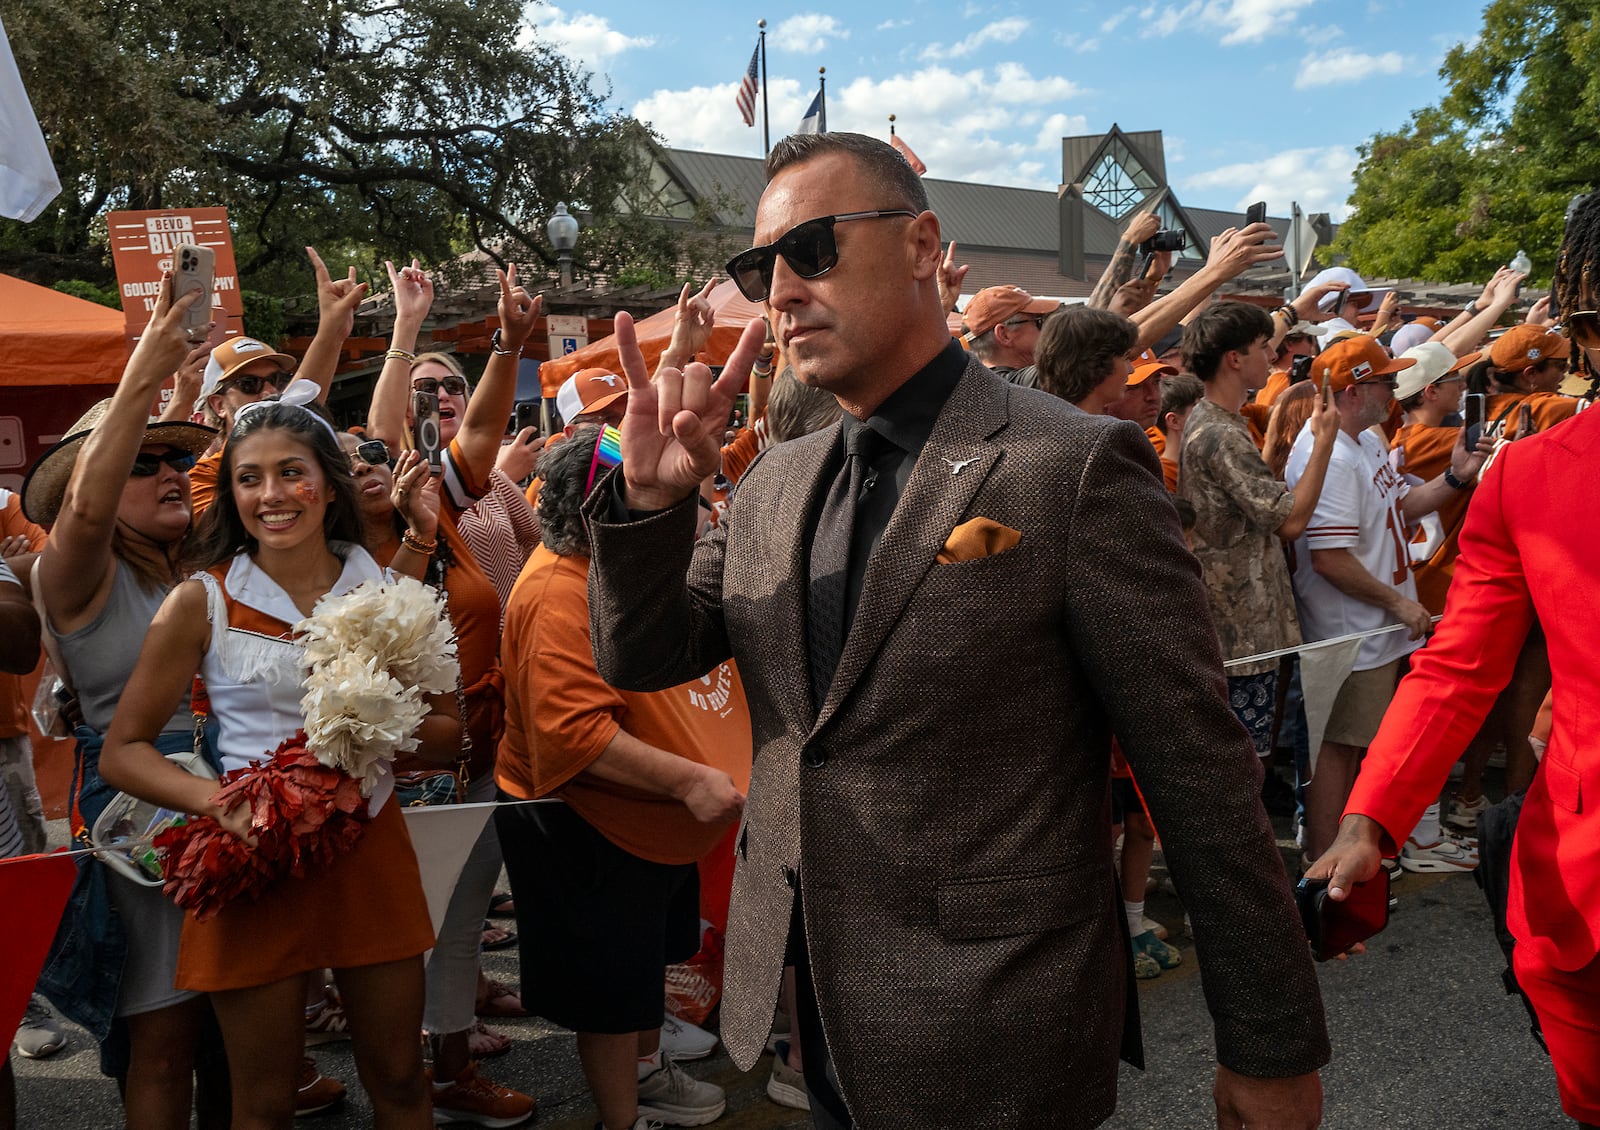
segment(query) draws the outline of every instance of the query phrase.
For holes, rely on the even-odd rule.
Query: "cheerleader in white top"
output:
[[[111,784],[161,806],[214,819],[238,840],[256,848],[249,805],[218,803],[217,784],[192,776],[157,752],[151,741],[198,671],[206,683],[225,770],[264,762],[308,724],[300,709],[306,662],[293,628],[323,599],[385,575],[360,545],[360,527],[350,467],[330,425],[301,405],[265,402],[241,412],[223,450],[216,499],[196,535],[199,576],[177,587],[157,615],[108,735],[101,771]],[[176,983],[211,993],[231,1064],[235,1127],[288,1128],[292,1124],[308,976],[331,967],[350,1018],[357,1067],[378,1127],[423,1130],[433,1124],[419,1044],[423,999],[423,954],[434,942],[418,870],[386,767],[361,782],[345,782],[366,794],[353,843],[248,897],[185,918]],[[448,763],[460,747],[460,722],[453,693],[432,695],[416,733],[419,754]]]

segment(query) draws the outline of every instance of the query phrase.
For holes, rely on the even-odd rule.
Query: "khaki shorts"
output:
[[[1397,659],[1376,668],[1351,672],[1342,685],[1333,705],[1323,737],[1324,741],[1362,748],[1369,746],[1375,737],[1396,689],[1401,661]]]

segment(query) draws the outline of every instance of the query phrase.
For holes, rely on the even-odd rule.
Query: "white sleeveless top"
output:
[[[306,672],[302,646],[287,635],[303,616],[287,593],[244,553],[234,557],[222,585],[208,572],[193,575],[206,587],[212,637],[201,667],[212,714],[219,726],[218,751],[224,771],[243,769],[265,760],[282,744],[305,726],[300,704]],[[329,547],[344,559],[344,567],[329,595],[341,595],[364,581],[393,579],[362,547],[337,542]],[[229,625],[224,589],[232,600],[284,623],[283,635],[275,637]],[[393,791],[393,772],[386,768],[368,801],[368,814],[377,814]]]

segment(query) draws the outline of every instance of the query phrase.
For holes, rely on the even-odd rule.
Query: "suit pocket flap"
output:
[[[1553,803],[1573,813],[1581,813],[1581,776],[1575,768],[1560,761],[1552,759],[1547,751],[1541,770],[1545,778],[1546,786]]]
[[[939,930],[946,939],[955,941],[1002,937],[1060,929],[1090,914],[1104,901],[1085,890],[1084,868],[998,877],[948,880],[940,883],[937,892]]]

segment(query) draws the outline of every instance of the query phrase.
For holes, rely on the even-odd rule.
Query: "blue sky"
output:
[[[818,2],[765,8],[714,0],[693,5],[565,0],[527,8],[537,34],[592,71],[614,105],[652,123],[671,146],[761,156],[761,128],[745,128],[733,100],[763,17],[768,21],[768,88],[773,140],[794,129],[816,89],[817,67],[827,67],[829,127],[887,135],[889,116],[935,177],[1053,189],[1061,178],[1059,138],[1109,128],[1164,130],[1169,178],[1185,204],[1231,210],[1265,197],[1273,215],[1286,215],[1291,201],[1343,220],[1359,144],[1378,131],[1395,129],[1443,92],[1437,69],[1450,46],[1476,37],[1482,7],[1457,0],[1059,0],[1049,5],[953,0]]]

